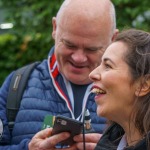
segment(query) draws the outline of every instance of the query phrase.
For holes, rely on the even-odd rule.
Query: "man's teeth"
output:
[[[105,92],[104,91],[100,89],[95,88],[91,90],[92,93],[99,94],[104,94]]]

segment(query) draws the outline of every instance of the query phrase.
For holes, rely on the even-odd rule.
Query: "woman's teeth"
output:
[[[94,87],[91,91],[92,93],[99,94],[105,94],[105,92],[103,90],[95,88]]]

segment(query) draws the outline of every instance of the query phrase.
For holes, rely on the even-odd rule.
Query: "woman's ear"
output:
[[[52,36],[55,41],[56,29],[57,25],[56,24],[56,17],[53,17],[52,20],[52,25],[53,27]]]
[[[150,77],[146,78],[145,80],[145,77],[142,83],[141,82],[140,80],[139,83],[137,85],[136,92],[135,90],[135,95],[140,97],[143,96],[144,96],[150,92]]]

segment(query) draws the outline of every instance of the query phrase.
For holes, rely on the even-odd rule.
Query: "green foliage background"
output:
[[[57,11],[63,0],[51,0],[47,1],[47,0],[42,1],[34,0],[13,0],[9,1],[5,0],[0,0],[0,7],[5,9],[6,15],[5,22],[11,22],[14,24],[14,28],[10,30],[6,33],[0,34],[0,72],[1,70],[0,77],[0,85],[7,75],[13,70],[26,64],[28,64],[34,61],[39,60],[46,58],[49,51],[54,42],[51,36],[52,27],[51,22],[53,16],[55,16]],[[149,32],[150,30],[150,7],[149,0],[143,0],[145,1],[137,0],[111,0],[114,4],[116,9],[117,21],[117,27],[120,31],[124,28],[135,28],[142,29]]]

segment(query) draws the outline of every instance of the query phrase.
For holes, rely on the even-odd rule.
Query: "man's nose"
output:
[[[85,52],[83,50],[79,49],[75,51],[74,52],[71,57],[72,57],[73,61],[77,63],[82,63],[87,61],[87,56]]]

